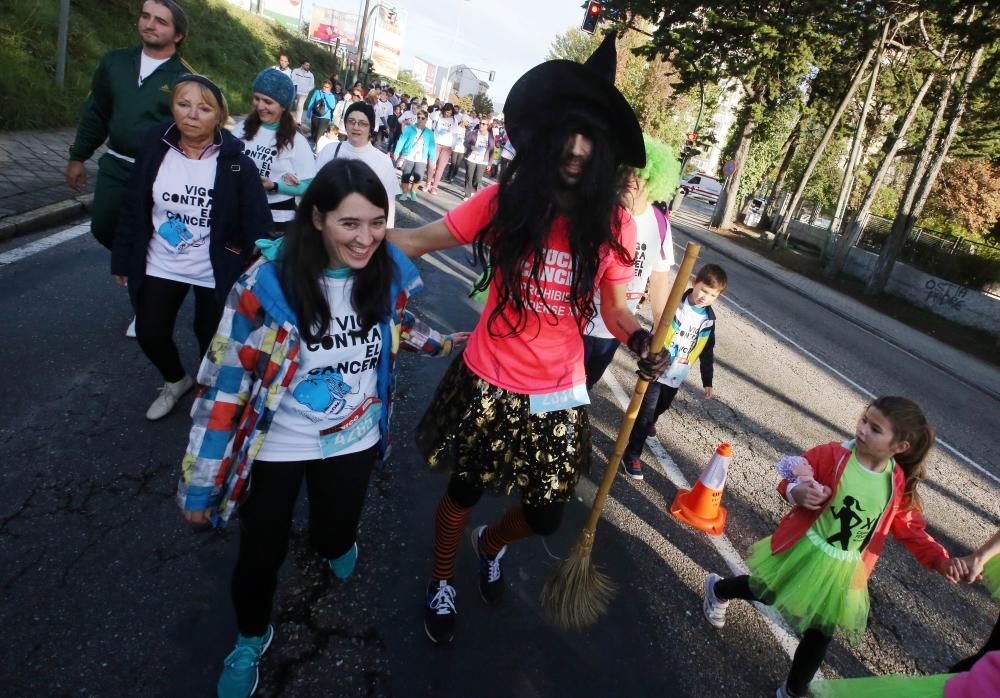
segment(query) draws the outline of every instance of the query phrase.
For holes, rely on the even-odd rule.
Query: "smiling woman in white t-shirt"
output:
[[[274,222],[274,236],[280,236],[295,217],[296,197],[301,197],[316,171],[314,154],[306,138],[299,132],[290,108],[295,96],[295,89],[290,78],[271,67],[258,74],[252,86],[254,111],[235,127],[233,134],[245,142],[244,152],[256,164],[263,185],[268,194],[268,201]]]

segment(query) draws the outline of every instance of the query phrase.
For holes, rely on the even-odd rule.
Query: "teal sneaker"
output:
[[[417,193],[415,189],[411,189],[410,194],[409,192],[409,197],[411,201],[417,201]]]
[[[224,659],[224,667],[217,685],[217,698],[247,698],[255,693],[259,680],[259,663],[262,656],[269,646],[273,638],[274,632],[273,626],[269,625],[265,634],[259,637],[247,637],[239,635],[235,649]]]
[[[344,580],[351,576],[355,568],[358,557],[358,547],[356,541],[349,550],[341,556],[335,559],[328,560],[329,567],[336,578]]]

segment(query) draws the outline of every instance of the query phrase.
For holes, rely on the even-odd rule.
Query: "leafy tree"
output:
[[[482,114],[482,113],[493,114],[494,112],[494,105],[491,99],[484,93],[480,93],[472,96],[472,109]]]
[[[566,59],[582,64],[590,56],[600,43],[601,38],[597,33],[590,34],[577,27],[574,27],[555,37],[546,56],[546,60]]]
[[[856,51],[853,41],[864,34],[863,29],[870,23],[864,5],[860,8],[817,0],[720,0],[707,5],[701,0],[606,0],[603,7],[610,18],[623,24],[630,24],[640,18],[656,25],[651,38],[639,51],[648,58],[663,57],[669,59],[678,72],[682,89],[702,82],[715,83],[724,78],[737,79],[745,97],[744,114],[734,150],[737,172],[728,179],[712,222],[715,226],[728,227],[733,220],[738,193],[751,145],[758,127],[767,112],[783,101],[801,78],[828,65],[834,54]]]
[[[426,92],[426,87],[416,79],[410,70],[401,70],[396,80],[386,80],[395,90],[398,95],[407,94],[411,96],[421,96]]]
[[[1000,218],[1000,165],[984,158],[974,159],[954,159],[943,165],[941,173],[930,196],[923,221],[933,227],[967,237],[982,238]]]

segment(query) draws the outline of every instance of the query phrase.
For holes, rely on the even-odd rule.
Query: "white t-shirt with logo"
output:
[[[668,271],[675,263],[670,227],[668,222],[663,246],[664,260],[660,253],[661,245],[659,229],[653,207],[649,204],[643,214],[633,215],[637,228],[635,259],[635,276],[625,289],[629,309],[634,313],[637,309],[648,280],[652,273]],[[586,335],[601,338],[613,338],[614,336],[607,328],[600,314],[600,290],[595,293],[595,303],[598,311],[588,326]]]
[[[467,154],[468,161],[476,164],[485,165],[489,163],[490,154],[487,152],[489,143],[487,134],[478,133],[473,151]]]
[[[709,320],[706,308],[700,308],[690,304],[689,299],[685,299],[677,311],[674,318],[675,330],[668,351],[670,358],[670,367],[656,380],[660,383],[675,388],[679,387],[690,371],[689,354],[696,344],[702,329]]]
[[[141,86],[146,79],[161,65],[167,61],[170,57],[159,59],[147,56],[144,51],[140,51],[140,67],[138,77],[138,85]]]
[[[266,461],[295,461],[312,460],[358,452],[376,445],[380,439],[379,423],[383,407],[377,395],[377,365],[384,344],[377,324],[364,336],[350,334],[361,327],[351,302],[352,276],[337,278],[324,276],[321,283],[331,311],[331,322],[325,336],[315,345],[302,340],[299,356],[300,364],[275,413],[269,430],[257,458]]]
[[[276,149],[276,130],[261,125],[253,139],[248,141],[244,139],[244,122],[239,122],[232,131],[234,135],[244,141],[244,153],[253,160],[261,176],[278,183],[286,173],[295,174],[300,180],[311,179],[316,175],[315,157],[307,140],[301,133],[296,132],[292,146],[283,148],[280,153]],[[286,222],[294,219],[295,211],[278,209],[271,212],[274,222]],[[273,205],[295,197],[275,191],[268,191],[268,204]]]
[[[189,159],[173,148],[169,148],[159,169],[152,190],[153,201],[152,220],[154,231],[147,250],[146,275],[214,289],[215,283],[209,248],[211,219],[218,154],[218,149],[201,159]]]
[[[316,159],[317,171],[329,162],[335,159],[356,159],[365,162],[377,175],[388,195],[389,213],[387,219],[388,228],[394,227],[395,219],[395,198],[401,191],[399,180],[390,156],[369,143],[357,149],[347,141],[339,142],[334,141],[319,150]]]
[[[435,144],[440,148],[451,148],[454,144],[454,139],[455,121],[454,117],[442,117],[437,120],[434,129]]]
[[[453,151],[460,154],[465,153],[465,147],[466,127],[463,122],[460,124],[456,124],[453,129]]]

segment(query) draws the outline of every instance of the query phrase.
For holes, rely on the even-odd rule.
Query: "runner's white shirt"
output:
[[[173,148],[168,148],[153,185],[152,221],[154,233],[149,242],[146,260],[146,275],[214,289],[215,281],[209,252],[210,228],[218,154],[218,147],[201,159],[189,159]]]
[[[233,128],[233,134],[244,142],[244,152],[256,165],[261,176],[278,183],[286,173],[293,174],[301,180],[312,179],[316,173],[315,157],[306,138],[296,131],[291,147],[284,147],[280,153],[276,150],[276,128],[270,128],[266,125],[261,125],[253,139],[248,141],[244,139],[244,122],[240,122]],[[286,222],[294,219],[295,210],[271,210],[274,222]],[[267,194],[269,206],[294,198],[295,197],[270,190]]]
[[[383,407],[377,398],[377,367],[382,348],[382,337],[377,325],[365,336],[351,335],[360,326],[351,302],[353,277],[347,269],[327,272],[337,276],[323,276],[322,284],[332,317],[327,333],[316,345],[302,340],[299,356],[299,368],[275,412],[270,428],[257,458],[266,461],[302,461],[359,452],[377,444],[379,440],[379,421]]]
[[[629,309],[634,313],[637,309],[648,280],[652,273],[668,271],[675,263],[670,229],[668,224],[663,249],[665,259],[661,257],[659,229],[652,206],[648,205],[646,210],[641,214],[633,214],[637,229],[635,257],[635,277],[627,286],[626,292]],[[608,330],[600,314],[600,290],[595,293],[595,303],[598,312],[588,325],[586,335],[601,338],[614,338],[613,334]]]

